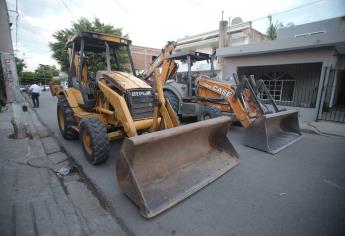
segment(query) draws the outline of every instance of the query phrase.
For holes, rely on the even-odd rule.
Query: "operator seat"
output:
[[[95,100],[93,85],[91,79],[88,75],[89,59],[88,57],[84,56],[83,61],[82,69],[81,74],[81,82],[80,86],[83,94],[83,99],[84,103],[82,104],[78,104],[82,107],[87,110],[92,110],[96,104],[96,98]]]

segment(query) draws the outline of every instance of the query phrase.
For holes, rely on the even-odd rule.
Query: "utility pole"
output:
[[[20,92],[17,72],[16,65],[13,48],[11,35],[9,22],[9,18],[6,0],[0,0],[0,48],[1,64],[6,88],[7,102],[9,104],[12,111],[12,119],[11,121],[14,128],[14,134],[16,138],[22,138],[26,137],[26,130],[23,111],[22,104],[24,100]]]
[[[219,23],[219,43],[218,48],[222,48],[227,47],[228,39],[227,31],[228,29],[228,21],[223,20],[223,17],[224,11],[222,11],[222,19]],[[223,78],[224,78],[224,71],[223,73],[224,67],[224,62],[223,58],[218,58],[218,62],[220,69],[220,77]]]

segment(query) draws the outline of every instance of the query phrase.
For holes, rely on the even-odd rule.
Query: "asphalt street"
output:
[[[345,235],[345,139],[309,134],[304,134],[303,139],[273,156],[269,154],[246,147],[241,144],[242,128],[238,127],[230,127],[229,136],[231,141],[240,155],[240,164],[222,177],[184,201],[162,214],[150,220],[145,219],[140,215],[137,207],[122,193],[117,185],[115,174],[115,164],[118,157],[121,141],[112,142],[111,149],[111,156],[106,163],[96,166],[90,165],[85,158],[80,141],[68,141],[63,139],[59,131],[56,115],[56,105],[57,99],[46,92],[40,98],[40,106],[37,110],[40,118],[55,135],[66,150],[83,169],[85,173],[111,206],[112,215],[116,218],[128,234],[137,235],[304,235]]]

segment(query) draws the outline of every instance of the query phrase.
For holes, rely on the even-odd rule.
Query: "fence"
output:
[[[244,75],[248,76],[253,75],[256,80],[260,79],[264,80],[266,86],[278,105],[308,108],[314,108],[316,104],[316,100],[321,70],[321,63],[305,63],[301,64],[275,65],[263,66],[238,67],[238,72],[239,76]],[[260,97],[265,101],[266,97],[263,93]]]
[[[321,119],[326,121],[345,122],[345,101],[344,97],[345,97],[344,93],[345,83],[344,81],[345,75],[344,71],[336,71],[335,69],[331,69],[329,74],[329,78],[326,82],[325,86],[323,86],[323,91],[325,95],[322,107]]]

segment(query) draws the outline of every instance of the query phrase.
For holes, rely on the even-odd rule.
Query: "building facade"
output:
[[[325,120],[341,122],[345,122],[345,79],[344,75],[345,67],[345,18],[341,17],[318,22],[284,28],[278,30],[278,36],[276,40],[245,45],[222,48],[217,50],[217,56],[223,58],[223,74],[230,77],[235,73],[248,76],[252,75],[257,79],[263,79],[271,94],[280,106],[299,110],[301,119],[306,121]]]
[[[225,24],[224,31],[224,46],[231,46],[244,45],[252,43],[257,43],[271,40],[267,36],[254,29],[251,22],[244,22],[232,25],[228,25],[227,21],[223,21]],[[219,48],[220,44],[220,29],[206,32],[195,35],[185,37],[177,40],[178,46],[177,44],[176,51],[188,50],[189,51],[196,51],[205,53],[212,54]],[[192,71],[207,74],[210,72],[210,64],[204,63],[199,63],[192,67]],[[219,61],[214,61],[214,69],[216,73],[219,77],[223,77],[222,72],[222,63],[219,63]],[[188,70],[187,66],[182,64],[179,68],[178,73],[182,74]],[[221,20],[220,26],[222,22]]]
[[[139,46],[132,45],[131,48],[131,52],[135,69],[140,72],[141,72],[149,66],[156,57],[160,54],[161,50],[161,49],[152,48]]]

